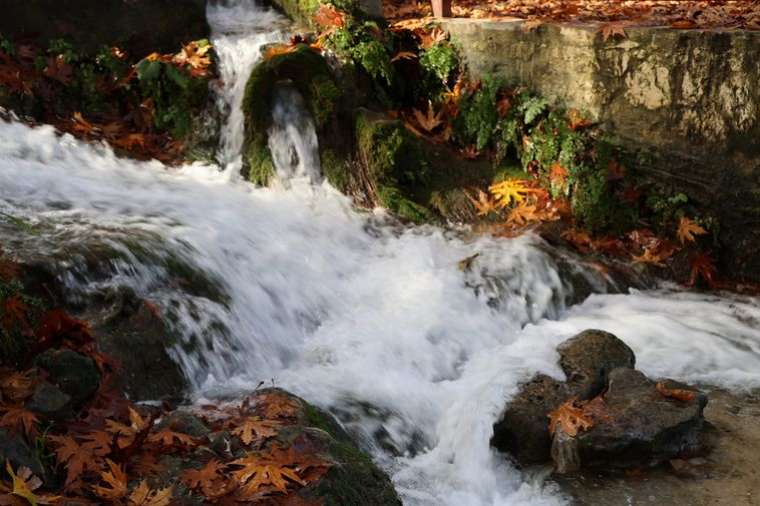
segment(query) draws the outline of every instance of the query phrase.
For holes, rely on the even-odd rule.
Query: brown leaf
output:
[[[677,400],[683,402],[689,402],[695,399],[696,393],[692,391],[683,389],[673,389],[666,387],[665,382],[659,382],[656,384],[656,388],[659,393],[665,397]]]
[[[605,42],[609,39],[613,37],[627,38],[627,35],[624,29],[628,26],[628,22],[621,22],[617,21],[602,24],[599,28],[599,31],[602,35]]]
[[[91,490],[100,498],[115,501],[126,496],[128,492],[127,481],[127,475],[121,467],[109,459],[105,459],[110,471],[100,473],[100,478],[104,481],[106,486],[94,485]]]
[[[262,420],[257,417],[248,417],[231,429],[232,434],[240,437],[244,444],[249,445],[255,441],[262,441],[268,438],[276,436],[278,432],[277,430],[280,426],[277,422]]]
[[[19,432],[23,431],[27,436],[31,437],[35,435],[37,431],[36,426],[38,419],[34,413],[22,407],[0,406],[0,411],[5,411],[5,413],[0,419],[0,427],[4,427]]]
[[[413,111],[414,117],[422,129],[427,132],[431,132],[444,123],[441,114],[441,110],[437,113],[433,110],[433,106],[429,102],[427,112],[423,113],[415,108]]]
[[[186,434],[177,432],[167,429],[163,429],[158,432],[149,435],[147,439],[148,442],[161,444],[162,446],[169,447],[175,446],[175,439],[177,443],[176,446],[196,446],[196,443],[193,437]]]

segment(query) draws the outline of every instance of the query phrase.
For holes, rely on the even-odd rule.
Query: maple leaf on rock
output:
[[[244,444],[249,445],[255,441],[260,441],[277,435],[278,431],[276,429],[280,427],[278,423],[261,419],[257,417],[249,417],[237,424],[231,431],[232,434],[238,436]]]
[[[656,384],[656,388],[659,393],[665,397],[677,400],[683,402],[688,402],[694,400],[697,394],[693,391],[683,389],[673,388],[668,388],[663,381]]]
[[[565,402],[549,414],[550,422],[549,429],[552,435],[559,428],[569,436],[574,437],[580,432],[590,429],[594,424],[591,416],[584,412],[583,408],[576,405],[576,399],[574,398]]]
[[[708,233],[705,229],[685,216],[680,219],[677,232],[678,238],[682,244],[695,241],[695,235],[702,235]]]
[[[186,434],[173,431],[169,429],[163,429],[156,433],[151,434],[147,438],[148,442],[162,444],[160,445],[169,447],[174,446],[175,439],[180,446],[193,446],[196,444],[194,438]]]
[[[35,386],[37,382],[36,371],[33,369],[21,372],[10,369],[2,368],[0,372],[0,399],[5,398],[13,402],[19,402],[25,400],[33,394]]]

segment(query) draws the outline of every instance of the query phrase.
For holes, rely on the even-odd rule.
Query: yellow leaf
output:
[[[496,199],[498,207],[507,207],[514,203],[522,202],[526,196],[534,192],[534,189],[530,188],[527,180],[517,179],[508,179],[489,187],[490,192]]]

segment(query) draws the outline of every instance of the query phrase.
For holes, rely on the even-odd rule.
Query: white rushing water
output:
[[[264,42],[284,37],[281,18],[241,0],[231,6],[209,8],[225,81],[219,92],[231,111],[223,136],[222,159],[225,168],[196,164],[170,170],[156,162],[144,163],[117,158],[107,147],[82,144],[67,135],[58,137],[51,127],[33,128],[0,121],[0,211],[35,222],[58,255],[90,243],[107,242],[124,252],[109,283],[128,285],[175,316],[186,342],[172,351],[201,396],[223,391],[248,390],[270,380],[340,414],[347,426],[391,474],[406,505],[490,506],[563,504],[563,498],[536,476],[519,472],[489,447],[492,427],[506,401],[517,392],[519,383],[539,371],[561,378],[554,346],[582,329],[598,328],[614,332],[633,348],[644,373],[737,388],[760,387],[760,308],[757,300],[688,293],[665,289],[614,295],[597,294],[570,308],[563,304],[570,292],[564,274],[539,238],[528,236],[512,239],[474,238],[431,227],[398,228],[380,213],[361,213],[352,209],[348,200],[326,184],[314,183],[313,128],[287,128],[293,109],[281,102],[273,151],[281,150],[280,175],[293,178],[277,188],[256,188],[232,176],[238,171],[243,119],[238,111],[245,79]],[[228,297],[220,302],[161,284],[167,275],[161,255],[170,254],[206,273]],[[148,237],[157,256],[148,258],[131,252],[127,238]],[[479,252],[470,272],[459,270],[458,261]],[[75,287],[88,284],[79,277],[68,281]]]

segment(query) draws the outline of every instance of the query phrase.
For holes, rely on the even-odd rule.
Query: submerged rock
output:
[[[561,382],[544,375],[538,375],[524,385],[514,399],[509,402],[500,421],[494,425],[493,447],[512,455],[522,465],[546,462],[553,458],[558,472],[573,472],[583,467],[626,468],[649,466],[680,456],[694,453],[702,448],[703,411],[708,399],[694,388],[668,381],[659,385],[634,369],[635,355],[627,345],[612,334],[597,330],[587,330],[559,345],[560,363],[568,381]],[[589,404],[587,415],[591,426],[574,434],[565,433],[561,424],[552,436],[549,431],[549,414],[565,402],[576,399],[579,409],[586,409],[584,402],[594,398],[594,403]],[[671,389],[685,390],[681,399],[668,395]]]

